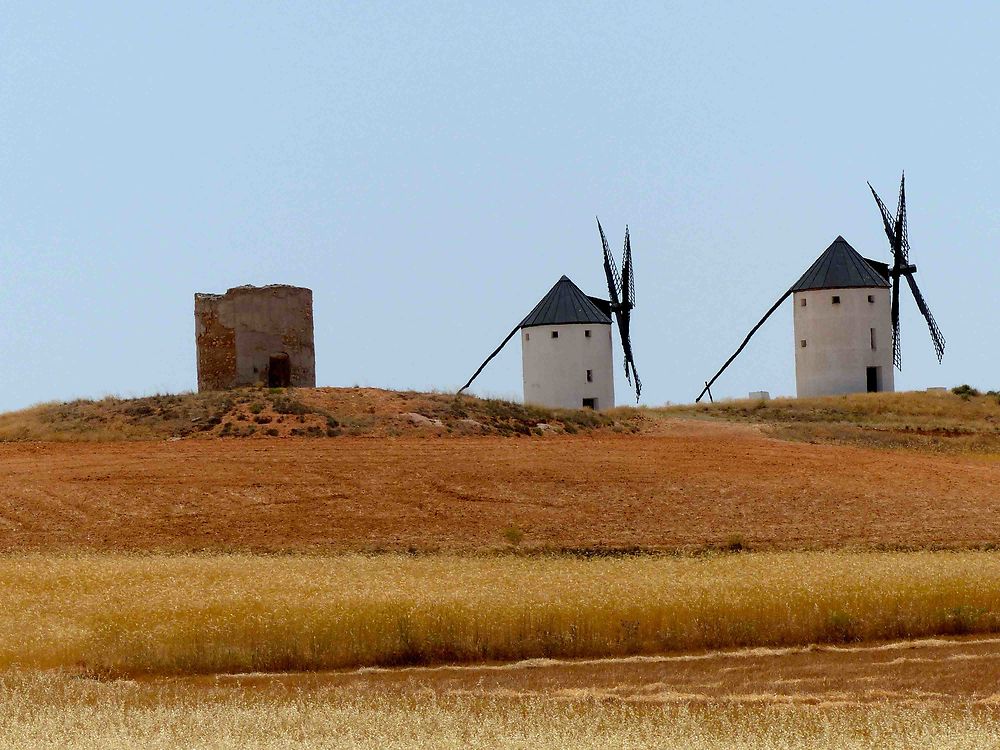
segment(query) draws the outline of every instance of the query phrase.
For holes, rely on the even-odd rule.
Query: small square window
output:
[[[586,372],[586,378],[587,382],[593,382],[593,371],[588,369]]]
[[[587,338],[591,338],[591,330],[585,330],[585,337]]]
[[[800,306],[804,307],[807,306],[807,302],[806,298],[803,297],[800,302]]]
[[[872,295],[868,295],[868,299],[867,297],[869,303],[874,303],[874,296]]]
[[[800,343],[800,347],[802,348],[806,348],[807,345],[807,341],[805,340],[801,340]]]
[[[558,338],[559,334],[559,332],[557,331],[552,331],[551,334],[551,338],[555,339]]]
[[[530,334],[527,332],[525,332],[525,341],[529,341],[530,339]]]
[[[841,300],[840,296],[836,295],[835,295],[833,296],[832,297],[832,304],[840,304]]]

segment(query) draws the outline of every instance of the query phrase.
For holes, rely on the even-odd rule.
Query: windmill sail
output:
[[[627,226],[623,250],[622,270],[620,274],[610,249],[603,229],[598,218],[597,222],[603,248],[604,266],[610,299],[609,308],[614,314],[618,327],[624,355],[624,369],[626,380],[635,387],[637,404],[641,393],[641,385],[635,365],[630,333],[630,314],[635,305],[634,277],[630,236]]]
[[[611,252],[603,229],[598,218],[597,223],[603,247],[604,267],[607,280],[610,301],[612,309],[617,308],[620,303],[619,296],[619,290],[621,287],[621,278],[613,256]]]
[[[921,313],[926,319],[934,348],[939,363],[942,361],[945,347],[945,340],[918,287],[912,274],[908,272],[905,276],[918,307]]]
[[[945,340],[913,277],[917,267],[910,263],[904,174],[901,178],[896,214],[892,216],[870,183],[868,185],[879,209],[892,255],[892,264],[888,274],[892,282],[891,323],[893,334],[893,357],[896,368],[901,370],[901,353],[899,303],[901,280],[904,276],[919,310],[926,320],[935,352],[940,364],[943,357],[945,346]]]

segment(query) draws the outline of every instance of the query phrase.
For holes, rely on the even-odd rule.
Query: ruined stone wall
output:
[[[315,387],[315,359],[313,329],[312,294],[310,289],[283,285],[271,285],[263,287],[246,286],[230,289],[224,294],[195,294],[195,311],[198,383],[199,391],[268,384],[268,370],[272,357],[287,354],[291,367],[290,385],[297,387]]]

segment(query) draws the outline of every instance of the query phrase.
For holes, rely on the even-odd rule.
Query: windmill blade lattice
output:
[[[895,218],[891,215],[869,182],[869,186],[880,212],[892,255],[892,264],[889,272],[892,285],[891,314],[891,324],[893,332],[893,357],[896,368],[901,370],[901,355],[899,301],[901,279],[905,278],[919,310],[926,320],[936,355],[940,364],[944,354],[945,340],[913,277],[917,267],[909,261],[910,247],[908,239],[907,216],[904,173],[901,179]]]
[[[633,349],[630,334],[630,324],[631,310],[635,307],[634,274],[629,232],[626,226],[621,275],[619,273],[602,227],[598,218],[597,223],[601,238],[604,257],[604,265],[610,300],[610,308],[617,322],[624,356],[624,368],[626,380],[635,387],[637,403],[641,393],[641,383],[635,366]]]
[[[906,279],[920,311],[926,319],[938,361],[942,362],[945,346],[945,340],[918,287],[912,274],[906,274]]]
[[[905,173],[901,178],[900,188],[897,205],[897,211],[896,228],[899,235],[899,252],[903,262],[908,263],[909,257],[909,251],[908,234],[906,218],[905,179]]]
[[[603,248],[604,264],[605,271],[608,281],[610,301],[613,308],[619,304],[619,291],[622,285],[622,280],[602,227],[598,218],[597,222],[602,243]]]
[[[623,269],[622,280],[623,300],[630,308],[635,306],[635,298],[634,275],[632,272],[632,253],[630,243],[630,236],[628,226],[626,226],[625,238],[623,252]]]
[[[888,238],[892,243],[894,235],[894,219],[873,187],[871,183],[867,183],[880,211],[882,217],[884,229]]]
[[[893,360],[895,368],[901,371],[901,339],[899,315],[899,279],[897,275],[892,283],[891,300],[891,324],[893,339]]]

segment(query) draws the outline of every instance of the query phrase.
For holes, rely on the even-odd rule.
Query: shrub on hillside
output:
[[[286,415],[304,415],[313,412],[306,405],[294,398],[289,396],[272,396],[271,401],[274,411],[279,414]]]
[[[981,395],[978,390],[967,384],[963,384],[952,389],[953,393],[967,400],[972,397],[975,397]]]

